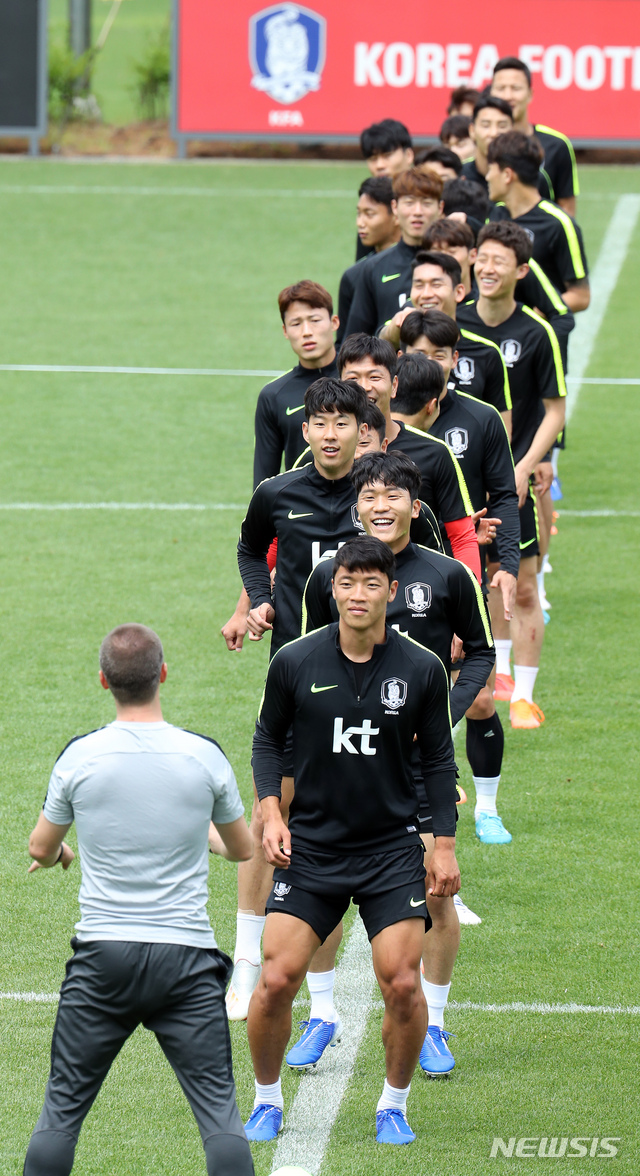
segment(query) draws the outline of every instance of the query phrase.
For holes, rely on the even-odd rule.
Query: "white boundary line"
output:
[[[275,378],[284,374],[282,370],[244,369],[194,368],[133,367],[129,366],[100,366],[90,365],[0,364],[0,371],[13,372],[57,373],[120,374],[159,376],[207,376]]]
[[[126,196],[145,197],[226,198],[233,197],[288,199],[302,198],[313,199],[355,199],[355,190],[350,188],[341,189],[265,188],[225,186],[211,187],[116,185],[82,185],[64,184],[20,185],[0,184],[0,194],[15,195],[35,195]]]
[[[586,510],[559,510],[560,517],[589,518],[640,518],[640,511],[634,511],[618,510],[603,508],[604,509]]]
[[[610,298],[617,284],[640,213],[640,195],[627,194],[619,197],[616,203],[603,240],[599,254],[591,275],[591,303],[588,310],[577,317],[577,322],[569,343],[569,368],[572,378],[567,397],[565,420],[569,421],[577,405],[582,383],[582,378],[588,367],[596,340],[602,326]]]
[[[15,511],[52,512],[97,510],[104,511],[141,511],[194,512],[217,511],[237,511],[246,509],[246,504],[226,503],[199,504],[179,503],[128,503],[124,502],[68,503],[36,503],[21,502],[17,503],[0,503],[0,511]]]

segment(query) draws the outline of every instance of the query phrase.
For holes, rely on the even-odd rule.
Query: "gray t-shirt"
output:
[[[79,940],[113,940],[172,943],[201,947],[217,946],[206,909],[208,894],[208,822],[231,823],[245,812],[231,766],[216,742],[165,723],[117,722],[70,742],[54,766],[44,806],[44,816],[54,824],[76,823],[82,871],[79,899],[82,918],[76,926]]]

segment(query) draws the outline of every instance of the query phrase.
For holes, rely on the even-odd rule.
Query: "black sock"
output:
[[[501,772],[504,746],[504,733],[497,710],[492,717],[487,719],[477,720],[467,718],[466,745],[467,756],[473,775],[477,777],[494,778],[498,777]]]

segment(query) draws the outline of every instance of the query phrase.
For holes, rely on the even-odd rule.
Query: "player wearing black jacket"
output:
[[[268,860],[276,867],[265,932],[265,964],[249,1008],[248,1033],[256,1077],[256,1106],[247,1126],[248,1138],[274,1139],[283,1121],[279,1071],[291,1027],[291,1006],[313,954],[341,919],[352,897],[357,901],[371,941],[374,967],[385,1002],[385,1042],[387,1077],[376,1115],[378,1142],[410,1143],[415,1137],[406,1120],[406,1097],[427,1025],[418,969],[426,919],[423,854],[416,827],[416,798],[411,771],[412,744],[417,736],[425,785],[431,804],[436,845],[427,871],[427,891],[442,898],[453,895],[460,885],[455,855],[455,767],[451,737],[446,673],[438,658],[384,624],[386,604],[395,595],[394,556],[387,545],[368,538],[344,544],[334,562],[334,582],[340,621],[279,650],[270,667],[254,740],[254,771],[265,820],[264,847]],[[289,725],[293,726],[296,790],[288,829],[282,820],[278,803],[283,749]]]
[[[372,176],[362,182],[358,191],[357,218],[358,242],[366,248],[366,253],[344,272],[340,282],[338,298],[338,309],[339,325],[335,344],[340,345],[345,336],[347,323],[356,287],[362,272],[362,262],[365,256],[382,253],[399,241],[399,229],[392,211],[393,191],[391,179],[387,176]]]

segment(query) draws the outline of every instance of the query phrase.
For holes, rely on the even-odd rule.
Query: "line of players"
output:
[[[343,274],[336,317],[330,293],[313,281],[301,280],[278,295],[284,333],[300,362],[259,394],[255,423],[254,492],[242,529],[237,558],[244,587],[234,615],[222,630],[230,651],[271,632],[271,666],[254,744],[253,860],[238,867],[237,939],[227,1005],[230,1019],[248,1019],[256,1079],[256,1104],[246,1128],[250,1139],[273,1139],[283,1124],[279,1069],[290,1032],[290,1006],[306,972],[312,1008],[301,1038],[286,1054],[291,1068],[312,1068],[343,1031],[333,1000],[336,954],[343,932],[337,912],[348,883],[335,881],[336,901],[328,913],[317,892],[332,894],[331,862],[313,855],[304,816],[310,753],[296,734],[307,706],[296,693],[294,668],[309,646],[284,653],[303,634],[337,625],[337,645],[366,606],[347,602],[366,578],[387,575],[371,540],[387,545],[395,558],[385,610],[393,630],[437,654],[454,680],[449,702],[454,725],[466,715],[466,748],[476,791],[476,835],[488,845],[512,841],[495,807],[505,740],[494,700],[509,699],[511,726],[536,730],[545,718],[532,699],[544,634],[539,561],[549,542],[553,446],[563,433],[568,335],[590,296],[580,228],[560,204],[575,209],[576,185],[568,193],[565,140],[555,132],[529,124],[530,77],[524,64],[508,58],[498,63],[491,92],[476,101],[470,125],[476,158],[445,184],[443,159],[415,159],[406,128],[389,120],[363,132],[363,150],[373,177],[360,186],[357,214],[359,260]],[[432,821],[442,811],[438,772],[423,747],[412,756],[411,773],[421,803],[417,819],[427,868],[426,929],[421,948],[422,988],[430,1016],[418,1056],[423,1071],[435,1076],[454,1068],[443,1020],[463,921],[481,921],[459,900],[452,863],[442,874],[438,841],[454,840]],[[406,1143],[414,1138],[406,1119],[407,1085],[399,1088],[397,1055],[386,1040],[387,1080],[378,1108],[378,1141]],[[393,977],[381,971],[377,937],[403,919],[392,911],[382,915],[365,886],[360,899],[390,1026],[393,1021]],[[361,755],[372,755],[369,718],[344,731],[340,693],[326,704],[334,717],[334,753],[358,754],[350,734],[361,735]],[[310,932],[295,955],[293,938],[286,946],[272,929],[262,970],[260,944],[267,911],[289,913]],[[389,678],[381,688],[388,716],[404,705],[407,683]],[[298,850],[292,859],[287,825],[295,780],[305,782],[291,817]],[[311,694],[340,688],[312,683]],[[490,624],[480,583],[489,597]],[[299,865],[309,853],[301,885]],[[359,691],[364,672],[354,670]]]

